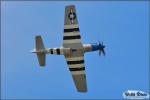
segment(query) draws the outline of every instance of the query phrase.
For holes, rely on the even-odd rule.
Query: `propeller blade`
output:
[[[105,52],[103,48],[102,51],[104,56],[105,56]]]
[[[99,50],[99,56],[101,56],[101,50]]]
[[[99,49],[99,53],[100,57],[102,53],[105,57],[105,50],[104,52],[105,45],[103,45],[103,40],[101,43],[99,40],[97,44],[101,46],[101,48]]]
[[[99,50],[99,53],[100,57],[102,53],[105,57],[106,52],[105,54],[104,48]]]

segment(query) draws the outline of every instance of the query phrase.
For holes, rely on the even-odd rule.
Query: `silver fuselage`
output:
[[[80,48],[75,49],[71,48],[60,47],[58,48],[49,48],[42,50],[35,50],[35,49],[31,52],[36,53],[43,53],[50,54],[63,55],[71,55],[71,54],[79,52],[83,54],[84,53],[93,51],[97,51],[93,49],[93,45],[91,44],[82,44],[84,45]]]

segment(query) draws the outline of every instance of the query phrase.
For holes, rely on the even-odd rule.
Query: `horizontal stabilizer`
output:
[[[45,64],[46,60],[45,62],[46,54],[44,53],[37,53],[37,55],[40,67],[41,66],[45,66]]]
[[[36,50],[41,50],[45,49],[41,36],[37,36],[35,37],[36,41]]]
[[[41,36],[37,36],[35,37],[36,41],[36,51],[41,51],[45,49],[42,39],[42,37]],[[46,63],[45,59],[46,55],[45,52],[41,52],[37,53],[37,55],[40,66],[45,66],[45,61]]]

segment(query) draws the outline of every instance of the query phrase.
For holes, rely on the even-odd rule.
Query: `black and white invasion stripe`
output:
[[[49,51],[49,54],[57,54],[58,55],[63,54],[63,50],[60,48],[51,48],[47,51]]]
[[[78,24],[73,24],[71,25],[65,25],[64,28],[64,38],[63,36],[64,43],[67,43],[65,44],[70,43],[81,43],[81,38],[80,34],[79,30],[80,32]]]
[[[69,65],[69,69],[73,75],[85,74],[85,71],[84,60],[83,56],[79,56],[81,57],[68,57],[67,60],[67,64]]]

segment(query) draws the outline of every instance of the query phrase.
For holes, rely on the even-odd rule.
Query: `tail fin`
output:
[[[36,41],[36,51],[44,50],[45,49],[41,36],[37,36],[35,37]],[[43,52],[37,52],[37,55],[40,67],[41,66],[45,66],[46,60],[45,61],[46,54]]]

